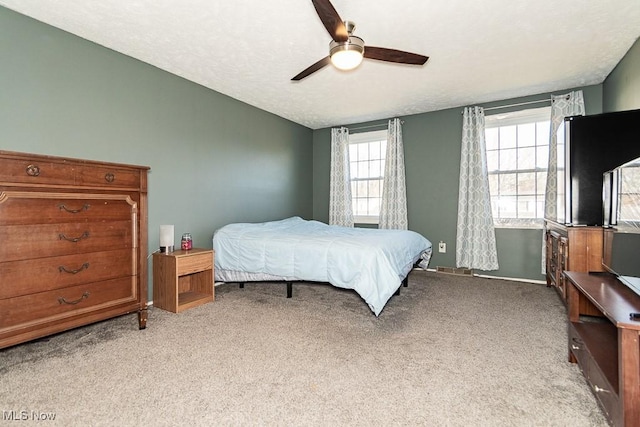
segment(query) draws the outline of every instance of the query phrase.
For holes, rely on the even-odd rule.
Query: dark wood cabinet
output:
[[[602,261],[603,231],[602,227],[569,227],[550,221],[546,221],[546,277],[547,285],[555,287],[563,301],[567,300],[566,280],[563,273],[567,271],[588,272],[603,272]]]
[[[568,351],[570,362],[578,363],[586,379],[608,418],[614,426],[640,427],[640,321],[631,320],[630,314],[640,312],[640,297],[609,273],[592,273],[566,272],[569,310]]]

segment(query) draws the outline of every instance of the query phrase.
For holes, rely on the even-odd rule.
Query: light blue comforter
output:
[[[283,277],[293,277],[305,281],[328,282],[335,286],[355,290],[367,303],[376,316],[380,314],[385,304],[398,288],[415,263],[421,259],[423,268],[428,263],[431,253],[431,242],[416,232],[401,230],[383,230],[332,226],[316,221],[307,221],[297,216],[283,220],[261,223],[238,223],[225,226],[216,231],[213,238],[213,247],[215,251],[215,269],[266,274]]]

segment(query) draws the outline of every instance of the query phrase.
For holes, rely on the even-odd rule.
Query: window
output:
[[[378,224],[380,209],[384,177],[386,149],[387,143],[387,130],[349,134],[349,151],[352,200],[354,222]]]
[[[486,151],[492,210],[495,227],[531,228],[543,227],[545,191],[549,156],[550,120],[550,107],[545,107],[503,114],[488,115],[485,120]]]

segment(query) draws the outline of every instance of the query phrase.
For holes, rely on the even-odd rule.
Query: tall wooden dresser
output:
[[[0,151],[0,348],[5,347],[127,313],[137,312],[139,329],[147,327],[147,167]]]

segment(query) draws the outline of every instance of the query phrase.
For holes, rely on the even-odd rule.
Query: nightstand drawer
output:
[[[185,257],[180,257],[177,268],[177,274],[181,276],[198,272],[212,269],[213,263],[213,257],[211,252],[205,252],[207,253],[196,254]]]

